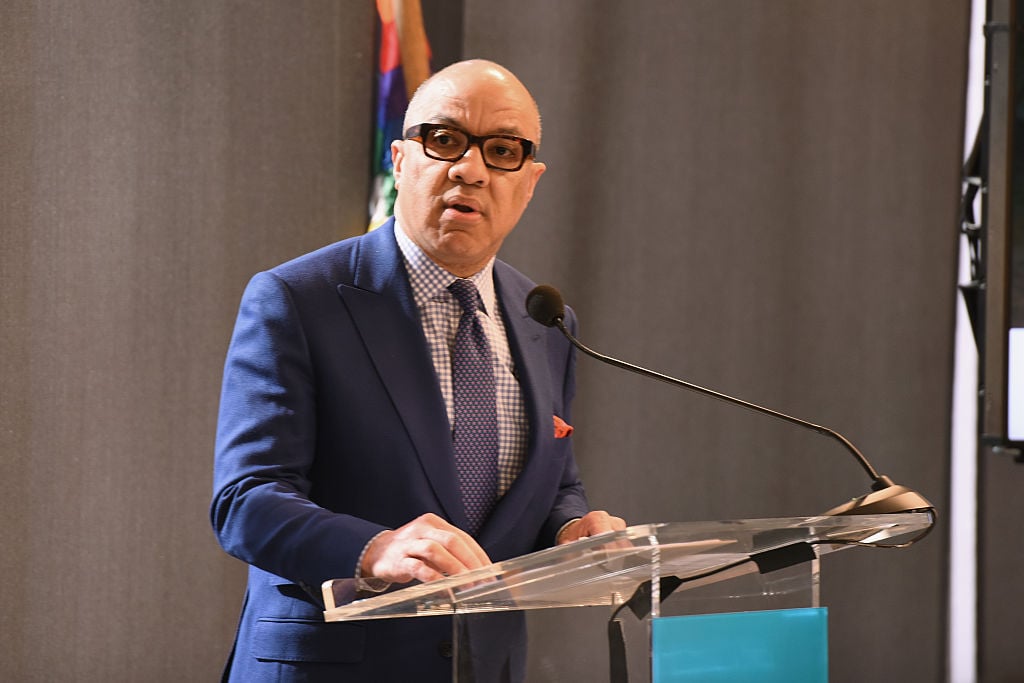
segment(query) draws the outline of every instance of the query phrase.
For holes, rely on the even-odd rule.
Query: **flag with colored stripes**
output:
[[[376,118],[372,166],[373,178],[369,209],[370,214],[369,231],[382,224],[392,215],[396,194],[390,148],[391,141],[401,138],[404,113],[411,97],[420,83],[428,77],[430,55],[419,0],[376,0],[381,29],[379,49]]]

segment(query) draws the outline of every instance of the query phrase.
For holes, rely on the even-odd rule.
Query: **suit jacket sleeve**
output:
[[[539,547],[547,547],[555,544],[557,532],[568,522],[585,515],[590,508],[574,457],[571,453],[566,459],[557,494],[549,516],[542,530]],[[561,393],[557,414],[567,423],[572,423],[572,413],[571,408],[575,393],[575,368],[576,352],[559,331],[554,338],[556,344],[564,344],[565,356],[560,359],[562,372]],[[567,308],[565,323],[572,334],[576,334],[577,324],[574,312]],[[572,437],[565,437],[567,447],[572,448]],[[557,368],[553,364],[552,371]]]
[[[320,582],[329,578],[351,576],[361,550],[372,537],[386,528],[362,519],[329,511],[311,501],[311,470],[316,451],[315,379],[304,332],[287,285],[273,273],[261,273],[252,279],[243,296],[225,366],[215,451],[214,486],[211,520],[222,547],[233,556],[272,573],[289,579],[318,594]]]

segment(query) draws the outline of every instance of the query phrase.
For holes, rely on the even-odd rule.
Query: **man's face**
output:
[[[393,141],[391,150],[398,193],[395,210],[396,217],[410,238],[436,263],[455,275],[467,277],[479,271],[498,250],[506,236],[512,231],[530,200],[535,186],[546,166],[528,159],[517,172],[500,171],[485,166],[479,146],[473,144],[461,159],[451,162],[436,160],[426,156],[419,140]],[[523,137],[539,143],[539,118],[531,98],[521,84],[509,75],[488,66],[464,66],[439,75],[416,97],[406,117],[406,126],[422,123],[441,123],[457,127],[473,135],[510,134]]]

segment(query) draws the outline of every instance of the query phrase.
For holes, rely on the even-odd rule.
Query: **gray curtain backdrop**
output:
[[[583,340],[598,350],[832,427],[852,439],[883,473],[922,492],[947,512],[948,441],[956,262],[956,216],[962,142],[968,6],[952,2],[569,2],[524,1],[503,9],[490,2],[466,0],[465,54],[491,57],[512,67],[534,91],[545,117],[541,156],[549,164],[528,214],[503,251],[510,262],[525,263],[533,276],[556,284],[579,313]],[[637,522],[811,515],[868,491],[869,480],[840,445],[811,432],[581,358],[575,418],[577,452],[592,501]],[[855,550],[823,561],[822,602],[829,606],[832,681],[939,681],[944,677],[946,529],[942,522],[934,535],[907,551]]]
[[[208,521],[213,441],[222,364],[242,288],[252,273],[365,227],[372,111],[374,8],[369,2],[209,2],[204,0],[144,3],[127,0],[56,2],[13,1],[0,7],[0,325],[0,428],[4,493],[0,498],[0,679],[7,681],[214,681],[229,651],[244,588],[244,567],[218,550]]]
[[[242,596],[244,567],[218,550],[207,522],[212,445],[221,367],[240,292],[251,273],[362,229],[365,220],[372,118],[374,10],[371,2],[62,2],[15,0],[0,8],[0,435],[3,482],[0,569],[0,679],[23,681],[213,681],[228,651]],[[465,2],[456,26],[463,55],[493,58],[515,70],[535,94],[545,117],[541,157],[549,165],[533,203],[502,255],[538,280],[556,284],[580,315],[584,340],[599,350],[838,429],[858,445],[882,471],[946,508],[956,240],[968,8],[952,0],[838,1]],[[574,440],[593,502],[636,522],[812,515],[867,491],[869,481],[841,447],[817,434],[580,359]],[[829,606],[832,681],[942,681],[945,655],[946,527],[904,551],[854,550],[823,560],[823,602]],[[604,650],[585,649],[564,633],[536,654],[535,680],[544,680],[544,659],[559,656],[604,675]]]

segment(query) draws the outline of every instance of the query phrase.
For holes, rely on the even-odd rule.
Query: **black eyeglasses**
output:
[[[430,158],[443,161],[453,162],[461,159],[474,143],[480,148],[485,166],[496,170],[507,171],[518,171],[523,165],[526,159],[534,155],[535,145],[532,141],[518,136],[502,134],[475,136],[459,128],[444,124],[422,123],[411,127],[405,131],[405,139],[410,140],[420,139],[425,154]]]

